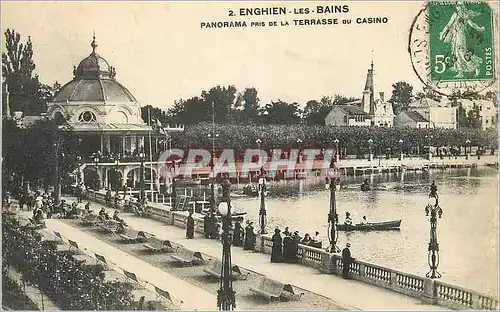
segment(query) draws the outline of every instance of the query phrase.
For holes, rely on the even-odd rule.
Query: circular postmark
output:
[[[443,95],[448,96],[455,94],[475,94],[487,89],[496,82],[496,60],[495,39],[493,31],[494,19],[494,13],[486,2],[451,2],[437,1],[428,3],[416,14],[410,29],[408,48],[413,69],[420,80],[424,85]]]

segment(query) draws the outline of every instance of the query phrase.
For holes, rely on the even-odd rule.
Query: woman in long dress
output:
[[[467,48],[467,40],[466,33],[469,27],[478,32],[484,32],[485,28],[477,25],[471,19],[481,14],[468,9],[462,4],[458,4],[455,11],[449,21],[440,34],[439,40],[451,44],[451,53],[453,65],[451,69],[458,74],[454,78],[462,78],[466,72],[467,73],[475,72],[476,77],[479,75],[480,66],[483,61],[480,57],[474,55],[474,51]]]
[[[283,261],[283,253],[282,242],[282,238],[280,234],[280,230],[279,229],[275,229],[275,233],[272,238],[272,243],[271,262],[276,263],[284,262]]]

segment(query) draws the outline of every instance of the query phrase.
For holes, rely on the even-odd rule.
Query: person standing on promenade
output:
[[[253,250],[255,249],[256,239],[255,232],[254,234],[253,222],[251,222],[247,221],[247,225],[245,229],[245,235],[244,250]]]
[[[272,238],[273,245],[272,243],[271,262],[274,263],[279,263],[283,262],[283,258],[282,239],[280,233],[280,229],[276,228],[275,233]]]
[[[191,210],[187,219],[186,236],[186,238],[191,239],[195,238],[194,237],[194,227],[195,223],[194,222],[194,218],[192,217],[193,213]]]
[[[342,271],[342,275],[344,279],[349,279],[349,269],[351,264],[354,260],[355,259],[351,257],[351,253],[349,247],[350,249],[351,245],[350,243],[347,243],[345,248],[342,251],[342,265],[343,263]]]
[[[233,245],[236,246],[242,246],[242,239],[243,229],[241,225],[242,218],[238,218],[235,223],[233,238]]]
[[[205,238],[210,238],[210,216],[208,212],[204,217],[204,234]]]
[[[111,203],[111,190],[108,189],[105,195],[105,205],[109,207]]]

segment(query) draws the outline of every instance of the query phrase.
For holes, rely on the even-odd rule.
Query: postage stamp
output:
[[[487,2],[477,1],[460,2],[454,1],[433,1],[427,3],[415,17],[410,29],[408,48],[413,69],[422,83],[443,95],[449,95],[457,91],[471,93],[478,93],[491,87],[496,81],[497,62],[498,52],[494,43],[496,34],[494,28],[496,17],[496,13]]]
[[[432,20],[428,18],[429,36],[430,77],[432,82],[443,81],[458,81],[491,80],[495,77],[494,73],[493,20],[491,8],[485,2],[469,3],[430,2],[428,8],[428,15],[441,18]]]

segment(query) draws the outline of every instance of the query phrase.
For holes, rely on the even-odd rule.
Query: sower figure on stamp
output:
[[[193,216],[192,218],[193,213],[191,210],[187,219],[186,236],[186,238],[191,239],[193,239],[194,235],[194,226],[195,224]]]
[[[457,4],[455,11],[446,25],[439,35],[439,39],[444,42],[451,44],[451,55],[453,59],[453,63],[452,70],[458,74],[454,78],[460,78],[464,77],[464,73],[469,73],[474,72],[477,77],[480,71],[480,65],[482,64],[483,60],[468,49],[467,44],[469,28],[470,26],[472,32],[484,32],[486,27],[479,26],[472,21],[473,18],[478,16],[481,14],[468,9],[462,4]]]
[[[351,257],[351,253],[349,247],[351,247],[351,243],[347,243],[345,248],[342,251],[342,265],[343,263],[342,272],[342,277],[345,279],[349,279],[349,271],[351,263],[355,260]]]

